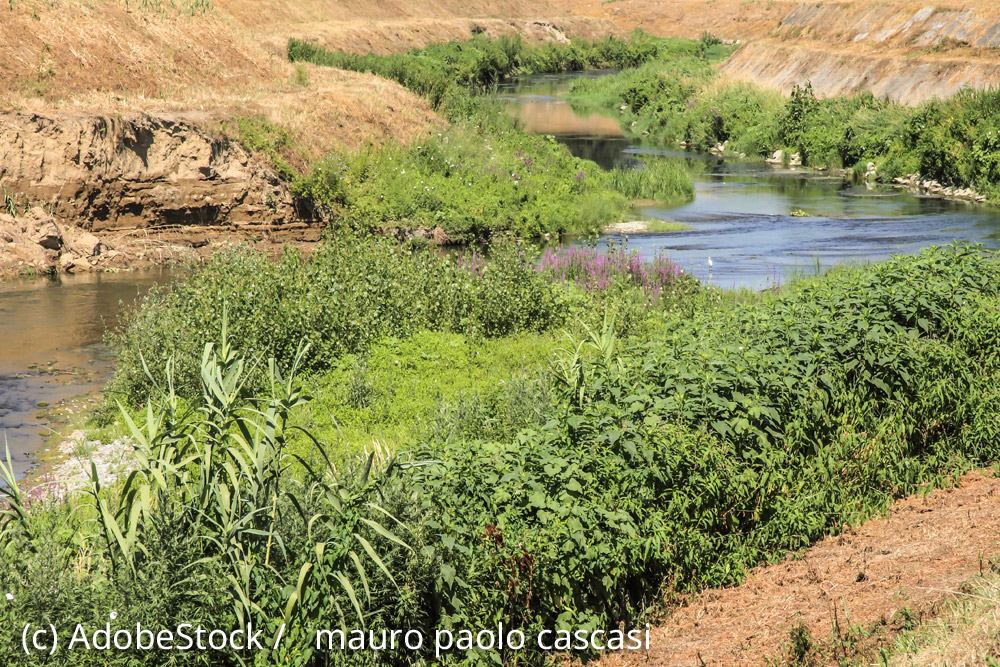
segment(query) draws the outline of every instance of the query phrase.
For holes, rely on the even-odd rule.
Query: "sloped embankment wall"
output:
[[[906,103],[919,103],[931,98],[951,95],[964,88],[986,88],[1000,85],[1000,8],[956,9],[850,3],[830,5],[800,4],[790,11],[769,38],[747,44],[722,66],[722,70],[732,77],[787,91],[793,86],[811,82],[817,93],[824,96],[850,94],[865,90]]]

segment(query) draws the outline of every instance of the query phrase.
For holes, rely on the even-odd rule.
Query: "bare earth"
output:
[[[910,498],[897,502],[887,518],[877,519],[811,546],[801,558],[758,568],[737,588],[707,591],[688,602],[652,631],[649,654],[607,656],[601,663],[611,666],[638,664],[663,666],[714,665],[759,665],[782,654],[789,642],[790,630],[802,622],[819,641],[831,637],[834,630],[834,609],[840,626],[869,626],[892,617],[901,608],[920,613],[933,609],[971,577],[980,574],[985,560],[1000,554],[1000,479],[977,472],[964,475],[958,488],[935,491],[925,498]]]

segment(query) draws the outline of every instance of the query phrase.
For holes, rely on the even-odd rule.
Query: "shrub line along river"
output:
[[[686,224],[690,229],[681,232],[628,234],[628,246],[647,258],[662,250],[699,278],[723,287],[767,287],[797,274],[844,262],[876,260],[955,240],[977,241],[996,248],[1000,231],[1000,211],[959,202],[917,197],[898,191],[868,191],[841,178],[808,170],[775,169],[759,163],[744,163],[635,145],[622,134],[616,119],[597,114],[577,114],[564,98],[574,78],[601,76],[602,72],[532,76],[501,86],[499,93],[530,131],[554,135],[576,155],[590,159],[605,167],[637,163],[645,153],[687,160],[695,173],[696,193],[693,202],[674,208],[652,206],[641,209],[644,216]],[[120,301],[130,302],[151,284],[169,279],[169,271],[156,270],[136,273],[78,275],[0,284],[0,432],[9,444],[17,472],[24,474],[52,431],[44,413],[48,407],[97,390],[113,370],[113,361],[103,342],[105,328],[116,319]],[[623,240],[621,234],[607,234],[598,243]],[[714,261],[709,274],[708,257]]]

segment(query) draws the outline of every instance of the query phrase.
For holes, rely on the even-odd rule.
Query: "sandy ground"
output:
[[[90,488],[92,472],[95,468],[102,488],[111,485],[134,470],[136,464],[134,444],[127,438],[119,438],[107,443],[87,438],[85,431],[77,430],[69,434],[58,446],[55,455],[57,462],[42,469],[33,471],[29,478],[30,496],[41,498],[61,497]]]
[[[956,592],[969,578],[982,573],[985,561],[1000,554],[1000,479],[983,473],[966,474],[957,488],[934,491],[926,497],[912,497],[895,503],[889,515],[814,544],[801,557],[754,570],[740,587],[707,591],[695,597],[669,615],[651,634],[651,651],[636,656],[608,655],[601,664],[617,667],[628,665],[682,666],[715,665],[760,665],[784,654],[792,629],[802,623],[814,639],[826,640],[835,635],[835,623],[841,628],[893,623],[894,614],[904,609],[919,615],[929,611]]]

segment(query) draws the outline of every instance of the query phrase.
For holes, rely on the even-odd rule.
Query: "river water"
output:
[[[502,87],[499,93],[531,131],[555,135],[577,155],[592,159],[606,168],[637,163],[643,153],[657,153],[688,162],[696,174],[696,197],[691,203],[676,208],[647,207],[641,213],[655,218],[686,223],[691,229],[682,232],[629,234],[628,245],[645,256],[664,250],[696,276],[725,287],[744,286],[763,287],[788,278],[793,272],[807,272],[839,262],[868,261],[958,239],[998,245],[1000,214],[994,209],[912,196],[896,192],[871,192],[809,170],[776,170],[764,165],[726,161],[704,156],[654,150],[629,143],[613,117],[576,114],[563,98],[574,77],[604,75],[591,72],[576,75],[531,77]],[[128,303],[153,284],[170,280],[167,270],[130,273],[69,276],[53,279],[0,283],[0,446],[5,436],[19,474],[27,469],[53,428],[45,410],[98,389],[112,372],[113,360],[102,342],[106,328],[115,322],[121,300]],[[798,208],[807,213],[807,218],[789,215]],[[714,262],[709,274],[708,257]]]
[[[577,114],[564,98],[575,77],[600,75],[599,71],[577,74],[527,77],[502,87],[500,93],[529,131],[554,135],[576,155],[596,161],[605,168],[636,163],[644,155],[658,155],[686,161],[695,173],[695,198],[691,203],[673,208],[650,206],[636,212],[643,216],[683,223],[691,229],[679,232],[628,234],[628,246],[645,257],[663,251],[699,278],[722,287],[766,287],[840,263],[867,262],[957,240],[979,242],[991,247],[1000,247],[1000,211],[991,207],[917,196],[890,189],[875,191],[811,169],[780,169],[765,165],[633,145],[623,134],[616,120],[599,114]],[[601,237],[621,240],[620,233]]]
[[[0,458],[5,437],[16,471],[22,475],[32,464],[33,456],[45,443],[53,426],[44,413],[76,397],[97,391],[113,370],[113,360],[103,341],[106,328],[115,322],[120,302],[129,303],[154,283],[168,281],[171,275],[165,269],[129,273],[68,275],[61,277],[0,283]]]

